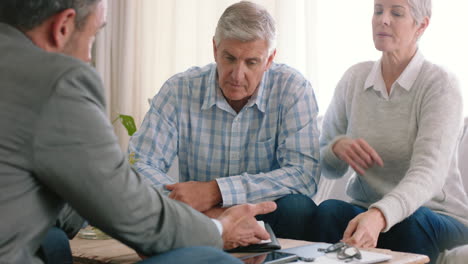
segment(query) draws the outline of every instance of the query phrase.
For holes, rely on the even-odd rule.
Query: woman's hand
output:
[[[350,221],[344,233],[342,241],[348,244],[356,247],[365,248],[376,248],[378,239],[380,233],[386,226],[386,222],[385,218],[380,210],[376,208],[372,208],[367,211],[358,215],[354,219]]]
[[[365,140],[361,139],[356,139],[344,138],[339,140],[332,146],[332,150],[335,154],[335,155],[348,164],[360,175],[364,175],[365,171],[376,164],[383,167],[384,163],[379,155]]]

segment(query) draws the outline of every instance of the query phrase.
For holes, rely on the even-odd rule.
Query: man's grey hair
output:
[[[266,40],[268,44],[268,54],[270,55],[276,47],[276,32],[275,21],[265,8],[257,4],[247,1],[243,1],[232,5],[227,8],[219,19],[214,37],[215,45],[218,46],[222,40],[230,38],[246,42],[257,40],[259,39]]]
[[[85,24],[88,17],[97,3],[102,0],[0,0],[0,22],[8,24],[24,31],[30,30],[40,25],[50,17],[62,11],[70,8],[74,9],[76,13],[75,24],[78,29],[82,29]]]
[[[432,12],[432,1],[430,0],[407,0],[411,11],[411,13],[416,23],[417,24],[421,23],[425,17],[431,18]]]

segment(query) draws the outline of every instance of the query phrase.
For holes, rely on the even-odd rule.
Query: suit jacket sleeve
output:
[[[65,204],[65,205],[60,212],[60,213],[57,219],[55,226],[63,230],[67,235],[69,239],[73,239],[75,236],[83,226],[85,222],[85,221],[69,204]]]
[[[81,65],[67,71],[54,81],[54,89],[48,101],[44,106],[37,121],[33,152],[36,177],[57,195],[67,202],[82,216],[95,226],[145,255],[152,255],[176,248],[201,245],[221,247],[222,243],[221,237],[214,223],[208,218],[186,205],[165,197],[144,182],[143,178],[131,169],[117,142],[113,129],[105,113],[103,91],[99,78],[91,68]]]

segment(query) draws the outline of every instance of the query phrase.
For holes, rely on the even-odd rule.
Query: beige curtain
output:
[[[138,118],[144,114],[140,106],[142,104],[143,90],[142,84],[147,77],[144,70],[144,64],[147,60],[143,59],[142,48],[147,44],[146,35],[142,35],[143,24],[141,19],[142,15],[141,1],[128,1],[114,0],[109,2],[108,25],[98,36],[96,43],[96,65],[97,71],[101,74],[104,84],[107,101],[107,111],[110,119],[113,120],[120,114],[127,114],[132,115]],[[123,127],[118,121],[114,125],[117,136],[118,135],[121,146],[125,151],[129,137]],[[145,53],[145,57],[151,56],[151,54]]]

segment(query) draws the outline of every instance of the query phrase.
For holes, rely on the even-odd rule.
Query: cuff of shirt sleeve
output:
[[[246,193],[244,187],[241,177],[243,176],[232,176],[230,177],[220,178],[216,179],[218,185],[222,196],[222,206],[227,207],[232,206],[238,204],[242,204],[247,203]]]
[[[220,236],[222,236],[223,232],[223,227],[220,221],[216,219],[212,218],[211,219],[215,224],[219,232]]]
[[[150,186],[158,192],[161,193],[167,197],[172,192],[168,190],[163,186],[160,186],[152,185]]]
[[[386,221],[386,226],[382,232],[386,232],[390,230],[393,226],[403,220],[404,216],[403,215],[404,209],[402,206],[400,201],[394,197],[388,196],[375,203],[370,205],[369,208],[376,208],[380,210],[384,216]]]
[[[338,136],[333,139],[324,150],[322,153],[322,158],[325,162],[327,164],[331,167],[339,169],[344,169],[348,166],[346,163],[336,156],[332,149],[334,144],[339,140],[347,137],[343,134],[342,136]]]

